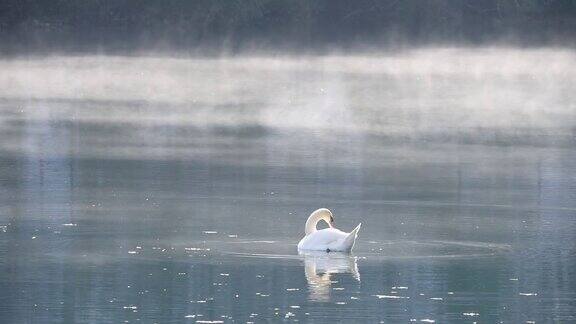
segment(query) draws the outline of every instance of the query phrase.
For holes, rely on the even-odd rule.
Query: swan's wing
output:
[[[347,237],[347,233],[341,231],[337,229],[331,228],[327,228],[316,232],[315,234],[317,234],[316,239],[320,242],[324,243],[326,245],[330,245]]]
[[[330,248],[334,244],[346,238],[347,234],[339,230],[331,228],[320,230],[312,233],[308,235],[303,239],[299,245],[299,249],[312,250],[325,250]]]

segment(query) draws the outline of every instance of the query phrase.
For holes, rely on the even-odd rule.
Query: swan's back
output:
[[[333,251],[350,252],[354,245],[360,225],[358,225],[351,233],[347,233],[334,228],[327,228],[313,232],[307,235],[299,242],[298,247],[299,250],[321,251]]]

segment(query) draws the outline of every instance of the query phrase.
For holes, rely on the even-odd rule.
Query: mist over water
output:
[[[418,137],[429,135],[484,132],[488,135],[499,132],[509,133],[538,129],[547,135],[570,136],[574,118],[573,94],[576,58],[573,51],[557,49],[525,50],[491,48],[481,49],[455,49],[417,50],[388,55],[280,57],[243,57],[207,59],[147,57],[56,57],[2,61],[0,80],[4,101],[20,101],[23,107],[34,105],[36,100],[44,100],[70,107],[81,102],[81,109],[73,108],[72,114],[81,120],[119,121],[136,124],[145,122],[151,125],[182,124],[203,127],[213,125],[283,129],[354,131],[377,135]],[[107,106],[101,102],[108,103],[109,115],[86,106]],[[66,119],[72,115],[61,110],[54,118]],[[133,113],[144,114],[136,120]]]
[[[576,208],[576,53],[567,49],[462,48],[433,48],[399,52],[314,56],[245,56],[209,58],[146,56],[62,56],[4,59],[0,63],[0,322],[261,322],[265,321],[356,322],[530,322],[573,321],[576,308],[575,254]],[[325,206],[334,212],[339,229],[349,231],[361,221],[363,226],[353,255],[297,255],[296,247],[310,211]]]

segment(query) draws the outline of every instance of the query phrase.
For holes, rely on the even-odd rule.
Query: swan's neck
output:
[[[305,226],[305,234],[308,235],[316,231],[317,231],[316,227],[321,218],[316,218],[311,215],[308,219]]]
[[[310,215],[305,225],[305,234],[307,235],[317,231],[316,227],[318,222],[325,219],[325,213],[323,212],[316,211]]]

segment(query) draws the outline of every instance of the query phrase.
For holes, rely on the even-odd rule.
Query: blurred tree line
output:
[[[576,33],[576,1],[569,0],[326,0],[82,0],[4,0],[0,2],[0,52],[7,53],[50,51],[95,51],[116,52],[151,49],[188,51],[211,50],[236,52],[266,48],[301,50],[347,49],[362,46],[377,47],[433,45],[470,45],[494,43],[504,43],[522,46],[562,45],[573,46]]]

